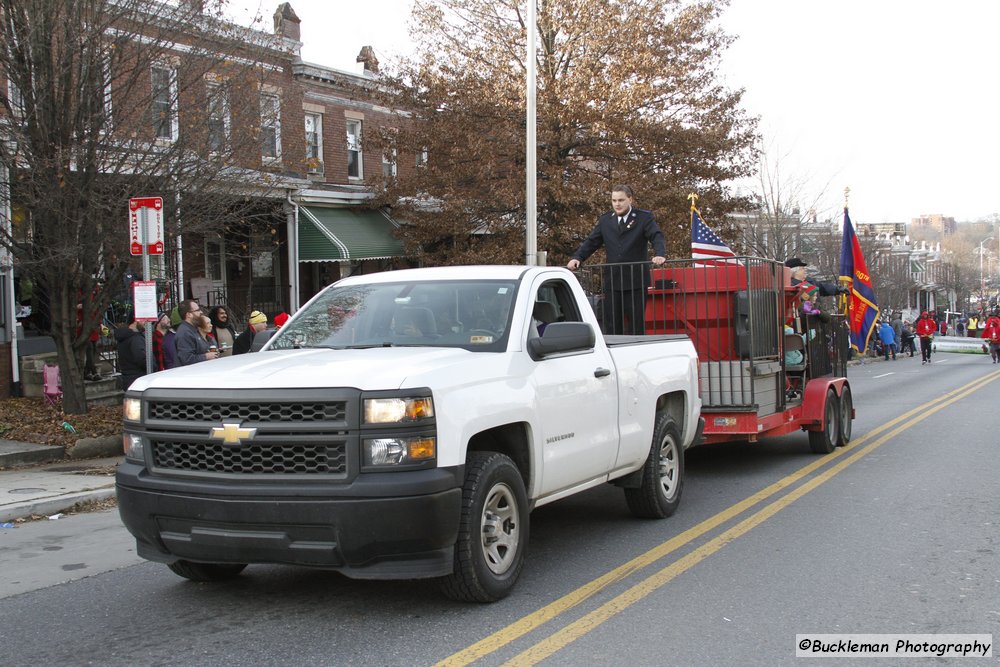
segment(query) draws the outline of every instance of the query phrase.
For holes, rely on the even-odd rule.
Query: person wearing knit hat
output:
[[[250,313],[247,328],[237,336],[233,346],[233,355],[242,354],[250,352],[254,338],[258,332],[264,330],[267,326],[267,316],[260,311],[255,310]]]
[[[169,350],[165,344],[167,335],[175,335],[170,326],[170,314],[166,312],[161,312],[153,329],[152,336],[152,348],[154,364],[154,371],[161,371],[173,367],[174,363],[175,350],[172,345]]]
[[[279,329],[287,322],[290,317],[287,312],[282,311],[276,315],[273,320],[275,327],[275,329]]]

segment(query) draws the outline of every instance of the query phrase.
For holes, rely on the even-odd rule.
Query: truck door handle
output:
[[[598,378],[604,377],[610,375],[611,371],[605,368],[597,368],[594,372],[594,376]]]

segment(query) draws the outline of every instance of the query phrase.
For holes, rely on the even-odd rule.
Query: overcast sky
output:
[[[996,81],[1000,0],[837,0],[733,0],[723,19],[723,27],[738,38],[724,57],[724,74],[730,87],[745,87],[744,108],[761,118],[760,128],[789,183],[810,179],[802,194],[805,207],[818,197],[817,208],[824,216],[842,207],[844,187],[850,187],[851,218],[856,222],[905,222],[924,213],[940,213],[964,222],[1000,212],[1000,170],[996,166],[1000,152],[1000,88]],[[291,0],[302,22],[303,60],[355,72],[355,59],[362,45],[372,45],[384,63],[410,46],[407,27],[412,0],[367,0],[355,3],[320,0]],[[259,7],[244,0],[233,0],[233,15],[247,17]],[[269,0],[259,6],[268,31],[277,2]]]

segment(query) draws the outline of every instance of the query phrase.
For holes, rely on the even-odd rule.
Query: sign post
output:
[[[156,322],[155,311],[156,297],[155,282],[152,282],[152,300],[154,311],[152,321],[147,312],[140,312],[139,296],[143,298],[143,311],[148,310],[150,275],[149,254],[162,255],[164,250],[162,209],[163,209],[162,197],[137,197],[129,199],[129,208],[130,250],[132,255],[142,255],[143,282],[133,291],[133,312],[136,320],[144,322],[146,357],[146,374],[152,373],[152,322]]]

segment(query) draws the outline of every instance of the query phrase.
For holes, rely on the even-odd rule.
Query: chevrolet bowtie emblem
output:
[[[239,445],[245,440],[249,441],[253,439],[257,430],[256,428],[242,428],[239,422],[223,423],[223,427],[215,427],[211,429],[210,438],[216,440],[221,439],[223,444],[232,445]]]

